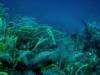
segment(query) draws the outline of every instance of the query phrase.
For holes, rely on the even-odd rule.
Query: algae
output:
[[[95,25],[95,23],[87,23],[84,21],[81,22],[84,24],[84,27],[82,31],[68,35],[67,32],[62,32],[56,29],[55,29],[47,24],[42,24],[38,23],[33,19],[35,18],[25,17],[21,17],[17,23],[14,21],[10,21],[6,22],[7,16],[5,18],[6,12],[6,8],[1,5],[0,6],[0,50],[0,75],[15,75],[13,74],[20,75],[30,75],[28,74],[37,75],[100,75],[100,51],[99,52],[100,46],[100,31]],[[3,18],[4,20],[1,19]]]

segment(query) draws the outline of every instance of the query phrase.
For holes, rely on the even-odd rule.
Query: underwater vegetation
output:
[[[0,5],[0,75],[100,75],[100,29],[96,27],[97,26],[93,23],[86,23],[83,19],[82,22],[84,25],[84,27],[82,31],[68,35],[67,32],[65,33],[55,29],[52,27],[46,24],[40,24],[36,22],[29,17],[21,17],[17,23],[13,21],[9,20],[10,21],[6,21],[7,17],[7,13],[5,7],[2,5]]]

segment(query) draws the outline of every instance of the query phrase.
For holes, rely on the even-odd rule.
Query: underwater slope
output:
[[[8,18],[6,10],[6,9],[1,3],[0,8],[0,75],[100,75],[100,33],[100,29],[96,27],[94,23],[87,23],[84,21],[81,22],[84,24],[84,27],[82,31],[68,35],[67,34],[57,30],[52,27],[51,27],[46,24],[40,24],[32,20],[32,18],[26,17],[21,17],[17,23],[9,19]]]

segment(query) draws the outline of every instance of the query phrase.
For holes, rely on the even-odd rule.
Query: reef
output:
[[[60,30],[55,29],[47,24],[41,24],[36,22],[33,18],[27,17],[20,17],[18,22],[10,20],[11,19],[8,20],[7,12],[5,11],[7,10],[1,3],[0,5],[0,75],[100,75],[100,29],[93,23],[88,23],[83,20],[82,21],[84,28],[79,32],[71,34],[70,35],[64,32],[58,31]]]

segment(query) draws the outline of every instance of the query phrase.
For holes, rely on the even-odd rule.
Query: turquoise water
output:
[[[100,19],[99,15],[100,11],[99,7],[100,9],[100,1],[98,0],[0,0],[2,3],[10,9],[10,14],[14,16],[17,15],[31,16],[37,19],[39,22],[44,23],[52,24],[55,27],[63,31],[67,31],[70,32],[80,30],[81,26],[82,27],[81,23],[81,19],[85,19],[87,21],[98,21],[98,23]]]

